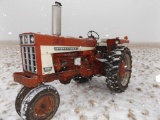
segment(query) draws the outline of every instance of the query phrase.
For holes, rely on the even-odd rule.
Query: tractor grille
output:
[[[36,58],[35,51],[35,47],[33,46],[24,46],[23,45],[22,50],[23,64],[24,70],[27,71],[34,73],[37,73]]]

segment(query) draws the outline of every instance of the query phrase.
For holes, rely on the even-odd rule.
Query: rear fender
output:
[[[110,54],[110,50],[111,52],[114,48],[115,50],[115,47],[119,44],[129,43],[128,37],[127,36],[123,39],[119,39],[118,37],[113,39],[109,39],[106,41],[107,45],[107,49]]]
[[[107,46],[114,45],[122,44],[125,43],[129,43],[129,40],[127,39],[119,39],[118,37],[114,39],[109,39],[105,42],[107,42]]]

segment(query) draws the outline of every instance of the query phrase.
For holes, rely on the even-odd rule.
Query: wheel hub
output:
[[[49,114],[52,110],[54,106],[53,98],[50,96],[45,96],[43,97],[37,101],[36,105],[35,103],[34,112],[35,116],[40,117],[38,118],[43,117]]]
[[[121,83],[123,86],[126,86],[130,77],[131,69],[130,71],[131,68],[130,63],[131,65],[130,57],[127,53],[122,60],[120,64],[120,72],[119,72]]]
[[[123,79],[125,75],[125,73],[126,65],[124,61],[122,61],[120,65],[120,77]]]

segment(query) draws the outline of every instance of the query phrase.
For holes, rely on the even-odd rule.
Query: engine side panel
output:
[[[55,71],[59,71],[61,70],[62,72],[62,68],[64,69],[68,68],[72,68],[73,69],[75,65],[75,59],[80,58],[80,59],[87,56],[91,56],[93,54],[91,54],[92,52],[91,51],[94,51],[95,48],[93,47],[89,47],[73,46],[40,46],[41,52],[42,69],[42,73],[43,75],[55,73]],[[89,51],[91,52],[87,52],[87,54],[85,54],[86,52],[84,51]],[[67,66],[64,65],[67,64]]]

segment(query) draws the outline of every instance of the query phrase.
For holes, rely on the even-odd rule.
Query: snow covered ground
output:
[[[133,58],[133,64],[132,75],[128,89],[124,92],[119,94],[115,93],[111,93],[109,89],[106,86],[105,81],[105,77],[93,77],[91,81],[87,83],[83,84],[78,84],[73,81],[67,85],[60,84],[58,80],[49,84],[53,85],[57,89],[60,95],[61,101],[59,108],[52,120],[160,120],[160,83],[156,81],[156,76],[160,74],[160,44],[151,44],[153,45],[145,44],[131,44],[127,46],[131,49]],[[22,71],[20,52],[18,43],[14,42],[4,42],[0,41],[0,120],[22,120],[16,113],[14,104],[16,96],[23,86],[13,81],[12,73],[18,71]]]

